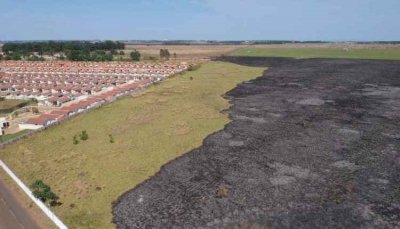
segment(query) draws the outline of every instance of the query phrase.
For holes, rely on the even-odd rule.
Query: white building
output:
[[[0,136],[4,135],[4,129],[8,128],[10,125],[10,123],[5,119],[7,118],[1,117],[0,118],[0,127],[1,131],[0,132]]]

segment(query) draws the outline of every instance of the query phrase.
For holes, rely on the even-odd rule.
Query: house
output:
[[[7,120],[6,118],[2,117],[0,117],[0,136],[4,135],[4,133],[5,135],[4,130],[10,126],[10,124]]]
[[[19,124],[20,129],[39,129],[45,126],[51,125],[52,124],[59,120],[62,116],[63,115],[55,114],[43,114],[38,117],[32,118],[28,120],[24,123]]]
[[[62,96],[58,97],[52,97],[47,100],[47,102],[54,106],[60,106],[65,103],[71,100],[71,99],[65,96]]]

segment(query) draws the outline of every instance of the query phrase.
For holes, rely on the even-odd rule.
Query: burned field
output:
[[[243,83],[228,93],[232,106],[228,112],[232,121],[222,130],[211,135],[205,139],[202,146],[167,164],[156,175],[120,197],[113,207],[114,221],[119,228],[264,228],[367,228],[371,227],[386,228],[400,227],[400,61],[343,60],[331,59],[308,59],[244,58],[228,57],[228,61],[250,65],[266,66],[270,67],[262,77]]]

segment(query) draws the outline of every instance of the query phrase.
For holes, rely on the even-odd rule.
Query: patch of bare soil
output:
[[[167,164],[154,176],[123,195],[113,205],[114,221],[119,228],[393,228],[400,227],[400,61],[388,61],[319,59],[297,60],[281,58],[240,58],[230,57],[225,59],[237,63],[270,67],[262,77],[243,83],[227,94],[234,105],[228,110],[232,121],[222,130],[211,135],[205,139],[202,146]]]

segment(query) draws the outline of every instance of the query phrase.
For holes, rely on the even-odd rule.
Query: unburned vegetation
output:
[[[369,44],[367,45],[339,43],[341,44],[329,43],[326,44],[295,44],[273,45],[253,45],[238,49],[231,53],[231,55],[236,56],[270,57],[279,57],[308,58],[339,58],[362,59],[377,59],[400,60],[400,45],[379,45]]]
[[[228,63],[211,62],[202,65],[199,69],[179,75],[151,87],[137,94],[118,100],[104,107],[74,118],[58,126],[53,127],[30,138],[9,146],[0,152],[0,156],[27,185],[38,179],[45,181],[57,195],[62,205],[52,208],[70,228],[106,228],[115,227],[112,223],[111,204],[122,194],[156,173],[162,165],[200,145],[206,136],[222,128],[229,120],[226,114],[220,112],[229,107],[229,102],[221,96],[241,82],[260,76],[265,68],[246,67]]]

